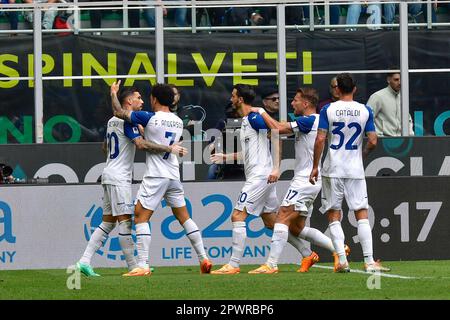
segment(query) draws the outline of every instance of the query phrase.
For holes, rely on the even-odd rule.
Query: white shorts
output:
[[[311,216],[313,209],[313,205],[315,200],[321,189],[321,179],[318,180],[315,185],[311,184],[308,177],[300,177],[294,179],[291,183],[282,201],[281,206],[285,207],[294,206],[294,210],[299,212],[300,215],[306,217]]]
[[[331,209],[336,210],[342,210],[342,201],[344,197],[350,210],[368,209],[368,202],[366,182],[365,179],[335,178],[325,177],[322,176],[322,206],[319,210],[324,213]]]
[[[259,180],[246,181],[242,189],[237,202],[234,208],[243,212],[245,207],[248,214],[260,217],[261,213],[267,213],[278,212],[278,200],[276,190],[276,183],[267,184],[267,179],[263,179]]]
[[[103,215],[109,215],[116,216],[128,214],[129,215],[133,214],[134,208],[131,185],[127,186],[123,186],[104,184],[103,187],[104,192],[103,199]]]
[[[144,208],[150,210],[155,211],[163,198],[166,200],[168,206],[172,208],[179,208],[186,205],[183,186],[179,180],[173,180],[166,178],[144,177],[136,197],[136,204],[138,199]]]

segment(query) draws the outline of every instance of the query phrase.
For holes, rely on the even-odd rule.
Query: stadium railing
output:
[[[124,34],[135,31],[154,31],[156,40],[156,78],[158,82],[164,82],[166,78],[174,76],[181,77],[204,77],[206,74],[164,74],[164,31],[188,31],[194,33],[198,31],[212,31],[239,30],[244,28],[250,30],[276,30],[277,36],[277,50],[278,56],[286,56],[286,29],[307,30],[356,27],[366,26],[361,24],[353,25],[329,25],[329,4],[348,4],[354,1],[269,0],[247,1],[243,4],[241,0],[201,1],[164,1],[163,4],[166,8],[187,7],[192,9],[191,27],[165,27],[161,2],[153,1],[122,1],[100,2],[61,2],[56,4],[40,3],[27,4],[23,3],[0,5],[0,11],[33,11],[34,18],[33,29],[17,30],[0,30],[0,34],[7,33],[18,33],[33,34],[34,48],[34,77],[0,78],[0,80],[35,80],[35,140],[38,144],[43,142],[43,127],[42,123],[43,107],[42,81],[66,79],[107,78],[106,76],[42,76],[42,35],[48,33],[71,32],[75,34],[100,31],[105,32],[120,32]],[[231,6],[237,7],[266,6],[275,6],[277,10],[277,25],[259,26],[235,26],[201,27],[196,25],[196,12],[199,8],[226,7]],[[414,1],[374,1],[370,3],[399,3],[400,23],[387,25],[383,24],[371,26],[400,27],[400,70],[402,77],[402,120],[403,134],[407,136],[409,106],[408,73],[436,72],[449,72],[450,68],[438,69],[409,69],[408,58],[408,27],[418,27],[449,26],[450,23],[432,23],[429,13],[427,23],[412,23],[408,21],[408,13],[407,6]],[[291,76],[310,74],[334,74],[342,72],[361,73],[387,73],[393,70],[338,70],[316,71],[286,72],[286,59],[277,59],[277,72],[221,73],[213,74],[219,76],[246,76],[250,75],[265,76],[277,76],[280,96],[280,119],[287,119],[286,77]],[[81,22],[81,12],[87,10],[107,10],[123,10],[123,27],[95,28],[83,28]],[[324,24],[317,25],[314,18],[309,20],[309,25],[285,25],[285,11],[292,6],[309,6],[310,16],[314,17],[314,5],[324,5]],[[73,21],[70,29],[58,29],[42,30],[41,18],[43,10],[56,6],[60,10],[73,12]],[[128,9],[131,5],[134,9],[155,8],[155,28],[128,28]],[[135,75],[117,75],[109,77],[117,78],[140,77]],[[431,12],[432,2],[427,0],[427,9]],[[450,4],[450,0],[442,0],[438,3]],[[150,75],[142,75],[147,79]]]

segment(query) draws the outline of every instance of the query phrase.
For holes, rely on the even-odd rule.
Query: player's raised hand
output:
[[[217,164],[221,164],[223,163],[225,159],[225,155],[222,153],[214,153],[216,154],[212,154],[210,157],[211,162]]]
[[[309,180],[311,184],[315,185],[316,181],[317,183],[319,171],[318,168],[313,168],[311,172]]]
[[[168,147],[171,149],[171,153],[178,155],[181,157],[185,156],[188,152],[187,148],[181,146],[182,142],[177,142]]]
[[[268,178],[268,184],[269,184],[277,182],[280,176],[280,172],[279,169],[273,169]]]
[[[112,82],[114,83],[112,84],[110,89],[110,93],[113,94],[117,95],[118,91],[119,91],[120,87],[121,80],[117,80],[119,81]]]

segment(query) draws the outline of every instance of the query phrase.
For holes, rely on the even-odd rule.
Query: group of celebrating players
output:
[[[280,122],[274,119],[263,109],[251,106],[256,95],[251,85],[237,84],[233,88],[230,100],[237,113],[242,117],[240,136],[242,151],[230,154],[218,153],[211,154],[211,161],[215,163],[239,159],[243,161],[246,180],[232,213],[232,252],[229,262],[217,270],[212,270],[212,264],[205,251],[200,230],[187,212],[183,187],[180,181],[178,156],[183,156],[188,152],[179,142],[183,129],[183,121],[169,110],[175,97],[173,87],[166,84],[157,84],[152,87],[150,99],[153,112],[141,111],[143,102],[139,92],[134,88],[119,89],[120,81],[114,82],[111,88],[111,98],[114,115],[108,122],[107,133],[104,148],[107,155],[106,166],[102,174],[103,196],[103,221],[92,234],[84,254],[77,264],[77,268],[86,276],[97,276],[91,265],[91,259],[118,222],[119,230],[119,239],[129,271],[123,276],[149,276],[152,272],[149,263],[149,251],[151,240],[149,220],[163,198],[185,231],[198,256],[201,273],[220,275],[240,273],[240,265],[246,239],[246,222],[248,215],[260,216],[267,228],[273,229],[273,233],[268,260],[257,269],[249,271],[250,274],[278,274],[278,262],[287,241],[303,256],[298,272],[307,272],[319,259],[318,254],[312,251],[306,241],[329,250],[334,255],[334,272],[350,272],[347,258],[349,251],[341,224],[341,208],[344,197],[350,210],[354,211],[358,226],[357,232],[364,256],[364,269],[368,272],[391,271],[373,258],[372,233],[368,218],[368,198],[362,158],[376,147],[377,141],[372,110],[367,106],[352,100],[357,86],[349,73],[343,73],[336,76],[339,100],[323,107],[318,115],[315,110],[319,100],[317,91],[311,87],[298,88],[291,104],[297,120],[290,122]],[[280,135],[295,135],[295,163],[294,176],[280,205],[277,197],[276,184],[280,175],[281,145]],[[146,151],[146,170],[134,204],[131,189],[132,172],[136,147]],[[315,228],[306,226],[306,220],[313,212],[313,203],[320,191],[322,200],[321,212],[326,214],[329,222],[330,238]],[[132,238],[132,217],[133,211],[136,230],[136,245]],[[327,139],[328,143],[326,158],[321,166],[321,158]],[[364,132],[368,140],[363,150],[363,136]],[[137,250],[137,261],[134,255],[135,245]]]

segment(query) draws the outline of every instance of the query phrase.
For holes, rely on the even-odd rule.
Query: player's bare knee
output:
[[[117,221],[117,217],[110,215],[103,215],[102,220],[103,222],[114,223]]]
[[[231,218],[232,222],[245,221],[248,215],[245,211],[235,210],[234,210]]]
[[[291,223],[291,222],[296,215],[287,207],[281,207],[276,217],[276,223],[281,223],[289,226]]]
[[[340,221],[341,215],[341,211],[339,210],[330,209],[327,214],[329,224],[335,221]]]
[[[273,230],[274,226],[277,221],[277,214],[273,212],[274,213],[265,213],[261,214],[261,217],[266,228]]]
[[[191,219],[188,212],[186,206],[178,208],[172,208],[172,212],[173,214],[182,226],[187,220]]]
[[[131,220],[131,215],[125,214],[123,215],[119,215],[117,218],[117,220],[119,223],[124,221]]]
[[[355,216],[356,220],[367,219],[368,219],[368,210],[366,209],[358,209],[360,210],[355,210]]]

